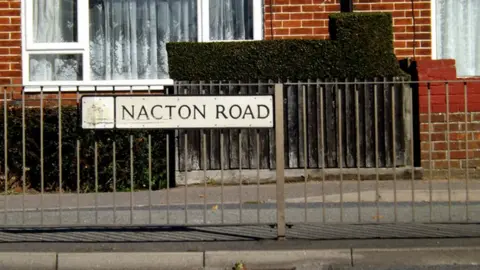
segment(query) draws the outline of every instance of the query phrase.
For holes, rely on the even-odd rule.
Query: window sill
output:
[[[23,86],[26,93],[57,92],[108,92],[123,91],[121,92],[130,91],[163,91],[165,86],[170,86],[174,85],[174,81],[171,79],[160,79],[158,80],[123,80],[101,81],[77,82],[68,81],[68,82],[57,81],[35,82],[25,82]]]
[[[474,80],[478,80],[480,79],[480,75],[475,75],[471,76],[457,76],[457,79],[462,80],[467,80],[465,81]]]

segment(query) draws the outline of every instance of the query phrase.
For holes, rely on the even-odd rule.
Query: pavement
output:
[[[243,224],[270,224],[276,222],[276,185],[212,186],[187,186],[167,190],[153,191],[78,194],[10,195],[0,197],[0,224],[5,226],[86,225],[154,225]],[[286,219],[290,223],[316,222],[359,223],[379,221],[389,222],[480,222],[480,180],[471,180],[467,183],[459,180],[429,182],[416,180],[412,185],[412,181],[361,181],[337,181],[298,183],[291,183],[285,185]]]

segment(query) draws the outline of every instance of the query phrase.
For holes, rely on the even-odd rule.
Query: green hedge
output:
[[[406,75],[400,68],[393,51],[393,39],[392,18],[390,14],[384,13],[340,13],[330,15],[329,29],[332,40],[271,40],[259,41],[194,43],[180,42],[167,44],[170,73],[171,78],[177,80],[247,80],[256,79],[287,80],[330,79],[335,78],[341,79],[352,78],[363,79],[377,77],[390,77]]]
[[[393,39],[392,16],[388,13],[336,13],[330,15],[329,26],[329,30],[332,40],[337,41],[338,48],[342,53],[342,77],[349,77],[354,76],[361,79],[383,76],[387,77],[394,76],[406,76],[407,74],[402,71],[394,53]]]
[[[148,136],[146,131],[90,131],[82,130],[78,124],[78,112],[75,106],[62,107],[62,188],[66,191],[77,191],[77,140],[80,140],[80,173],[81,177],[80,188],[81,192],[91,192],[95,190],[95,159],[94,142],[98,141],[98,188],[100,192],[113,190],[113,146],[112,141],[115,137],[116,145],[116,159],[117,163],[116,172],[116,187],[118,191],[125,191],[130,190],[130,135],[133,135],[134,176],[134,189],[148,189]],[[44,175],[45,191],[57,191],[59,186],[58,108],[44,108],[44,138],[43,142],[44,156]],[[26,116],[26,164],[28,169],[26,180],[29,189],[40,190],[41,184],[41,171],[40,108],[28,108],[25,110]],[[22,110],[17,107],[10,107],[8,111],[8,159],[10,188],[22,187]],[[152,181],[153,189],[158,189],[166,186],[165,135],[163,131],[152,131]],[[2,107],[0,114],[0,128],[0,149],[4,149],[4,115]],[[4,153],[2,150],[0,160],[1,174],[4,175]],[[1,183],[0,192],[5,186]]]

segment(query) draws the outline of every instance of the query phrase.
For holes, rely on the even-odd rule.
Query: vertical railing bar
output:
[[[412,202],[412,221],[414,224],[416,220],[415,201],[415,191],[416,187],[415,182],[415,162],[414,143],[413,138],[414,134],[413,132],[413,128],[410,128],[410,148],[411,166],[412,164],[411,172]],[[410,110],[412,116],[411,117],[411,125],[409,126],[413,127],[413,102],[409,102],[410,106],[409,110]],[[404,84],[404,80],[402,77],[402,85]]]
[[[277,239],[284,239],[286,234],[285,213],[285,180],[284,175],[285,171],[284,142],[284,110],[283,85],[281,84],[276,84],[274,92],[275,102],[275,125],[276,171],[276,181],[277,219]]]
[[[241,224],[243,219],[242,214],[242,170],[242,165],[243,167],[242,160],[242,144],[243,130],[239,130],[239,145],[238,149],[239,167],[239,221]]]
[[[59,88],[58,99],[58,126],[59,124],[58,131],[58,159],[59,165],[58,163],[59,171],[59,224],[62,224],[62,191],[63,187],[62,178],[62,129],[62,94],[61,87],[57,87]]]
[[[224,221],[224,175],[224,132],[225,131],[221,130],[220,137],[220,160],[221,180],[221,222],[223,225]]]
[[[133,224],[134,201],[134,196],[133,192],[134,188],[133,180],[134,174],[134,158],[133,151],[134,145],[133,140],[133,136],[131,133],[129,136],[129,140],[130,160],[130,199],[130,224]]]
[[[76,147],[76,167],[77,171],[76,174],[77,178],[77,182],[76,193],[77,197],[76,201],[77,205],[77,212],[76,210],[77,216],[77,223],[80,224],[80,173],[80,136],[81,135],[77,134]],[[76,89],[77,109],[79,109],[81,105],[80,102],[80,97],[79,88],[78,85]]]
[[[148,175],[149,189],[148,194],[149,208],[149,212],[148,216],[149,220],[149,224],[152,224],[152,140],[151,133],[152,132],[148,131]],[[148,93],[150,96],[151,92],[151,87],[149,84],[148,89]]]
[[[304,202],[305,206],[305,222],[308,222],[308,169],[307,138],[307,132],[308,128],[307,123],[307,86],[303,85],[302,86],[302,100],[303,106],[302,104],[303,124],[302,122],[303,128],[303,168],[304,172],[303,172],[305,180],[304,185],[304,189],[303,193],[305,194]]]
[[[204,178],[203,199],[203,205],[204,203],[203,212],[203,218],[204,224],[207,224],[207,143],[206,130],[202,129],[204,130],[201,130],[202,138],[202,150],[203,170]],[[206,92],[203,86],[201,81],[199,86],[200,90],[200,94],[205,95]]]
[[[324,166],[322,153],[321,142],[321,136],[322,138],[321,131],[321,127],[319,126],[323,125],[321,117],[320,118],[322,108],[320,106],[321,99],[323,98],[321,93],[320,90],[319,79],[317,79],[315,85],[315,93],[317,97],[318,95],[317,112],[317,129],[316,127],[317,133],[317,142],[318,152],[317,150],[318,167],[320,170],[320,165],[323,172],[323,166]],[[322,201],[322,212],[324,209],[324,201]],[[323,192],[323,186],[322,188],[322,194]]]
[[[188,172],[189,164],[188,159],[189,161],[188,150],[188,133],[185,129],[184,138],[184,150],[185,154],[184,158],[185,162],[185,172],[184,176],[185,178],[184,193],[185,199],[184,197],[185,205],[185,224],[189,223],[188,222]],[[184,95],[187,95],[188,91],[185,87],[184,91]]]
[[[130,137],[129,135],[130,141],[130,224],[133,224],[134,220],[134,155],[133,151],[134,145],[134,141],[133,135],[131,130],[130,133]],[[133,86],[130,86],[130,93],[132,96],[133,92]]]
[[[203,212],[204,224],[207,224],[207,145],[207,139],[205,130],[202,130],[202,150],[203,156],[202,154],[203,161],[204,181],[204,189],[203,193],[204,193],[203,201],[204,207]]]
[[[95,185],[94,190],[95,188],[95,194],[94,198],[95,202],[95,224],[98,224],[99,215],[98,214],[98,180],[99,182],[98,175],[98,135],[96,130],[95,131],[94,153],[94,169]],[[95,91],[95,96],[97,93],[97,89],[96,85],[94,89]]]
[[[22,87],[22,165],[23,169],[22,174],[22,224],[25,224],[26,206],[25,208],[26,186],[26,173],[27,169],[26,166],[26,126],[25,95],[25,89],[26,88]]]
[[[445,82],[446,102],[446,122],[447,128],[446,126],[447,144],[447,154],[446,152],[447,161],[448,173],[447,171],[448,191],[448,211],[449,221],[452,221],[451,208],[452,210],[451,191],[451,170],[450,149],[450,124],[449,115],[450,111],[449,92],[449,86],[448,82]]]
[[[338,158],[340,173],[340,221],[342,224],[343,220],[344,209],[343,186],[343,146],[342,142],[343,138],[342,131],[343,133],[342,127],[343,123],[342,114],[342,95],[341,90],[338,85],[338,81],[336,78],[335,83],[335,87],[337,95],[338,109],[338,118],[339,116],[338,125]]]
[[[260,168],[261,164],[260,157],[260,133],[259,129],[255,129],[256,150],[256,180],[257,188],[256,192],[257,206],[257,223],[260,224],[260,195]],[[258,84],[256,94],[259,95],[261,94],[261,87],[262,81],[258,79]],[[267,88],[267,92],[269,92],[268,87]]]
[[[8,175],[8,112],[7,93],[7,89],[5,86],[3,89],[4,96],[3,94],[4,102],[4,171],[5,175],[4,176],[4,224],[6,225],[8,222],[8,184],[9,180]]]
[[[355,77],[354,82],[355,104],[355,108],[356,142],[356,156],[357,178],[357,185],[358,199],[357,197],[358,203],[358,222],[360,223],[362,222],[361,207],[361,185],[360,164],[360,127],[359,106],[359,90],[357,84],[357,80]]]
[[[257,170],[256,174],[257,182],[257,223],[260,223],[260,136],[258,128],[256,131],[256,168]]]
[[[113,224],[117,224],[117,130],[115,127],[113,130],[112,152],[112,168],[113,188],[112,200],[113,204]],[[115,94],[115,86],[113,86],[112,89],[114,96]]]
[[[398,209],[397,186],[397,174],[396,165],[397,167],[396,158],[397,153],[396,148],[396,118],[395,111],[396,107],[395,90],[395,81],[391,88],[391,100],[392,98],[391,107],[391,111],[392,117],[391,115],[392,125],[392,166],[393,180],[394,214],[394,222],[397,223],[398,221]]]
[[[322,124],[322,120],[320,116],[321,110],[320,104],[320,100],[323,98],[321,94],[319,80],[317,79],[315,86],[315,94],[316,94],[318,98],[317,109],[317,116],[316,114],[317,120],[317,129],[316,127],[317,135],[316,133],[317,139],[317,145],[318,149],[317,154],[318,164],[318,168],[320,168],[320,163],[323,168],[323,159],[321,151],[321,131],[320,127]]]
[[[469,158],[469,151],[468,124],[468,89],[467,82],[464,82],[464,107],[465,129],[465,149],[466,153],[465,164],[465,180],[466,198],[465,202],[466,220],[468,222],[470,221],[469,212]]]
[[[113,223],[116,224],[117,215],[116,198],[116,192],[117,188],[116,186],[117,182],[116,167],[117,166],[116,161],[116,133],[114,130],[114,137],[112,145],[112,159],[113,167],[112,165],[113,170],[112,175],[113,173]]]
[[[184,164],[185,168],[184,175],[184,205],[185,205],[184,209],[184,213],[185,217],[184,216],[185,224],[189,223],[188,222],[188,162],[188,135],[187,131],[184,131]]]
[[[113,223],[116,224],[117,216],[116,198],[117,186],[116,188],[117,182],[117,175],[116,166],[117,168],[116,159],[116,144],[117,132],[115,128],[113,131],[112,154],[112,159],[113,167],[112,165],[113,189]],[[115,87],[112,88],[112,89],[115,96]]]
[[[433,178],[433,168],[432,151],[433,145],[432,138],[432,134],[431,105],[431,89],[430,82],[428,82],[427,85],[427,95],[428,117],[428,133],[429,151],[428,156],[429,154],[429,221],[432,222],[433,218],[433,182],[432,184]]]
[[[325,172],[326,166],[325,157],[324,126],[324,104],[323,100],[324,94],[324,86],[326,90],[326,85],[325,83],[323,88],[320,84],[319,92],[320,91],[319,99],[320,109],[320,143],[321,149],[322,171],[322,219],[323,223],[326,223],[326,206],[325,181],[325,176],[326,178]],[[318,84],[318,79],[317,82]]]
[[[224,149],[224,131],[223,128],[220,132],[220,159],[221,179],[221,222],[223,225],[224,221],[225,212],[224,205],[224,169],[225,163],[224,158],[225,160]],[[219,81],[218,86],[218,91],[219,95],[225,94],[224,93],[222,89],[222,83],[223,82]],[[227,85],[228,85],[227,96],[231,90],[232,88],[230,80]]]
[[[375,136],[374,134],[375,140],[375,169],[376,175],[375,192],[376,214],[376,219],[378,223],[380,221],[379,194],[379,155],[378,150],[379,152],[378,133],[378,101],[377,92],[378,94],[377,78],[375,78],[374,81],[374,122]]]
[[[95,199],[94,197],[95,203],[95,224],[98,224],[98,217],[99,219],[98,210],[98,143],[97,139],[98,140],[97,136],[95,136],[96,138],[94,144],[94,160],[95,180]]]
[[[307,123],[307,110],[306,106],[307,106],[306,98],[307,94],[307,90],[305,85],[302,85],[302,100],[303,106],[302,104],[303,124],[302,122],[303,128],[303,137],[304,171],[304,208],[305,222],[308,222],[308,193],[307,195],[308,189],[308,157],[307,150],[308,152],[307,145],[307,132],[308,128]]]
[[[171,161],[170,160],[170,134],[168,131],[166,134],[166,148],[167,172],[166,176],[167,180],[166,187],[167,191],[166,192],[166,203],[167,207],[166,218],[167,224],[170,224],[170,203],[169,199],[170,187],[170,173],[171,175],[170,169],[170,165],[169,165]]]
[[[44,97],[43,86],[41,86],[40,89],[40,153],[40,158],[41,180],[41,225],[45,224],[44,223],[44,120],[43,116],[44,106]]]
[[[168,133],[167,131],[166,138],[166,145],[167,145],[166,149],[167,171],[167,184],[166,199],[167,209],[166,218],[167,224],[170,224],[170,199],[169,201],[170,195],[170,181],[171,173],[174,173],[173,178],[177,179],[175,175],[177,170],[173,170],[173,172],[170,172],[170,162],[172,162],[170,159],[171,152],[170,147],[169,148],[171,142],[172,142],[179,147],[174,147],[174,156],[178,153],[177,157],[181,156],[180,155],[180,150],[179,145],[180,139],[180,133],[175,133],[177,132]],[[173,94],[175,95],[180,93],[179,88],[180,88],[178,84],[174,84],[173,90]],[[179,166],[177,171],[181,172],[181,168]],[[169,94],[168,91],[165,93]],[[173,134],[172,138],[171,134]]]

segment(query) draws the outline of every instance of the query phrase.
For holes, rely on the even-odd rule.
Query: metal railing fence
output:
[[[179,82],[164,91],[154,91],[147,87],[144,93],[172,95],[253,95],[270,94],[275,96],[275,129],[135,130],[81,130],[79,101],[83,91],[26,93],[21,86],[6,86],[2,88],[2,121],[3,137],[0,142],[3,153],[1,170],[3,226],[98,226],[264,224],[277,226],[278,237],[285,237],[287,224],[308,223],[399,223],[478,222],[480,218],[479,202],[480,134],[480,107],[475,100],[480,96],[480,81],[408,82],[393,78],[372,80],[285,82]],[[113,86],[110,92],[93,91],[88,94],[132,94],[134,90],[118,93]]]

